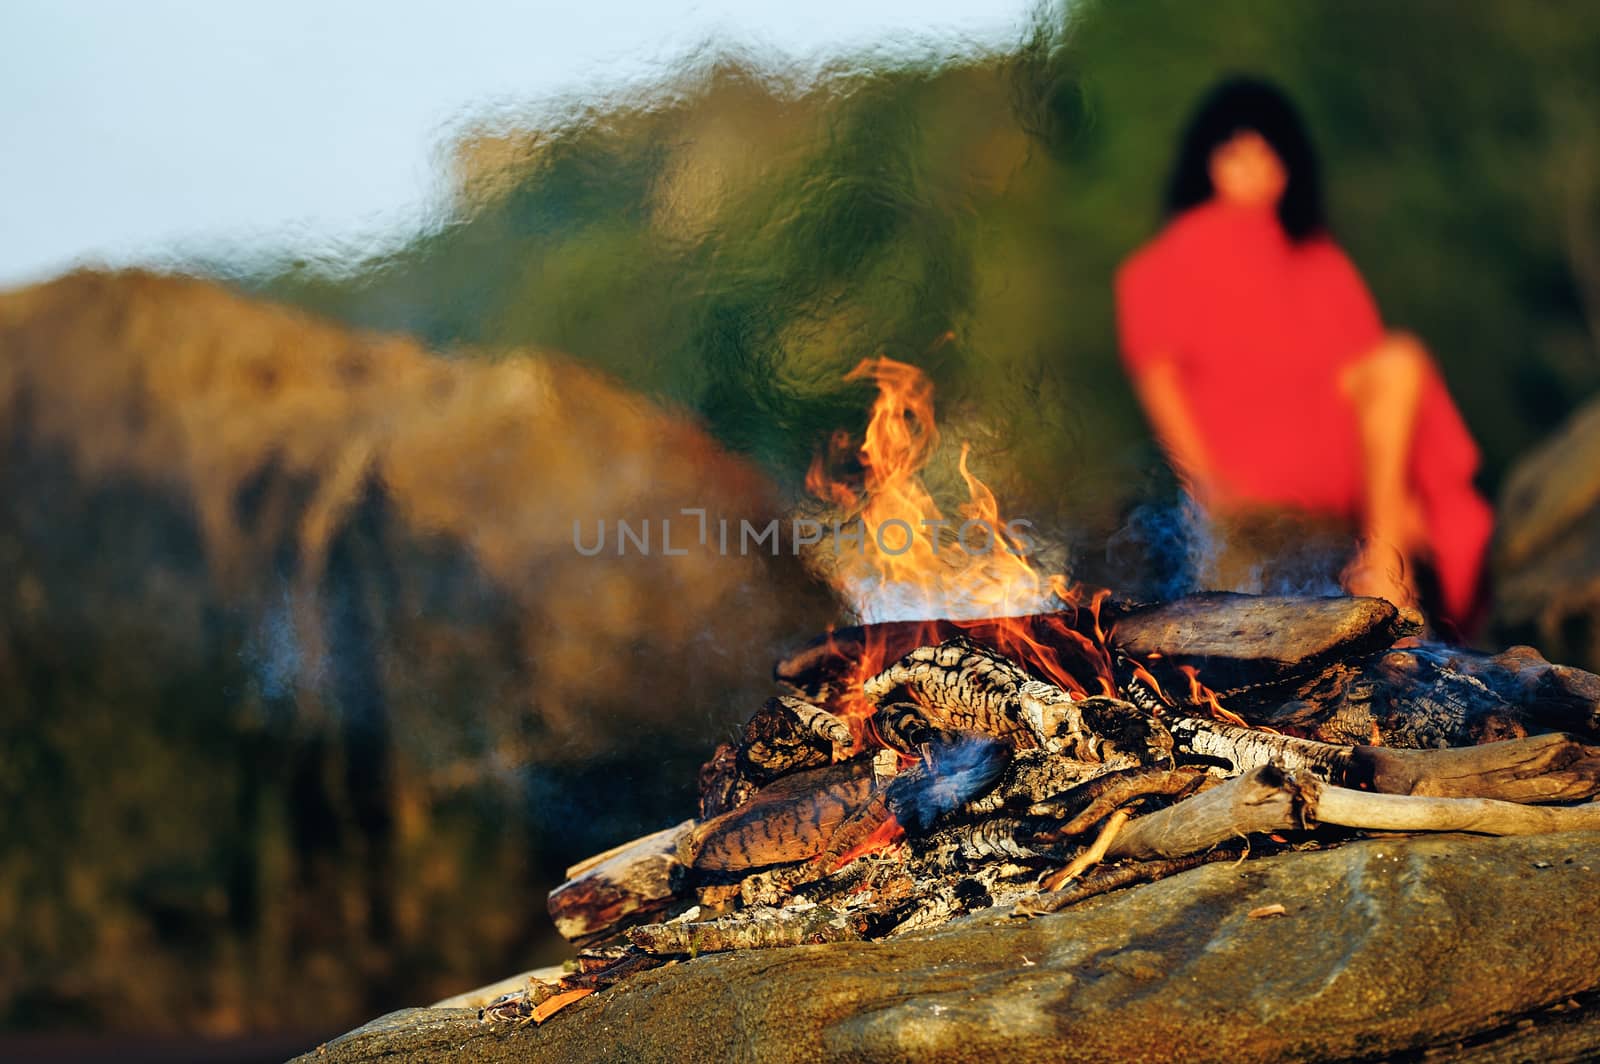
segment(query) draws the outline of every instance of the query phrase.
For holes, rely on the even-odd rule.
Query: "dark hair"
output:
[[[1325,230],[1319,165],[1304,124],[1291,102],[1277,87],[1265,81],[1248,77],[1232,77],[1216,85],[1201,101],[1188,122],[1167,187],[1165,208],[1169,218],[1209,200],[1214,192],[1209,172],[1209,161],[1214,150],[1242,130],[1254,131],[1262,136],[1285,165],[1288,183],[1277,210],[1281,226],[1292,240],[1299,242]]]

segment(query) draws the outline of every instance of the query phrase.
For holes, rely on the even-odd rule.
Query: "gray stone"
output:
[[[1600,399],[1581,408],[1554,436],[1519,461],[1508,476],[1497,508],[1496,542],[1492,560],[1494,597],[1492,618],[1498,641],[1534,643],[1549,658],[1600,672]]]
[[[1344,1060],[1434,1049],[1442,1060],[1588,1059],[1600,1052],[1600,995],[1600,845],[1600,833],[1498,839],[1452,836],[1360,841],[1334,850],[1209,865],[1163,881],[1097,898],[1063,914],[1024,920],[989,911],[934,932],[894,940],[708,956],[640,975],[572,1005],[541,1027],[493,1031],[464,1010],[408,1010],[379,1019],[299,1059],[308,1062],[435,1060],[447,1048],[458,1061],[998,1061],[1209,1061]],[[1284,905],[1284,916],[1250,918],[1252,908]]]

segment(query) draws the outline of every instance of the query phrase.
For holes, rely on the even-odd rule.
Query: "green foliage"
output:
[[[828,430],[859,423],[865,396],[836,382],[857,359],[882,352],[920,363],[934,375],[954,434],[980,440],[980,467],[1023,509],[1089,526],[1111,520],[1155,461],[1116,361],[1111,282],[1117,263],[1158,228],[1158,197],[1178,129],[1194,99],[1222,73],[1252,70],[1280,80],[1305,109],[1328,169],[1334,224],[1392,320],[1430,342],[1485,450],[1491,487],[1509,462],[1600,382],[1581,292],[1573,264],[1597,221],[1600,127],[1587,60],[1600,53],[1600,30],[1579,4],[1186,3],[1161,1],[1044,8],[1008,54],[858,58],[808,80],[779,61],[731,55],[689,70],[655,96],[603,103],[502,136],[525,145],[507,192],[464,199],[460,217],[365,271],[335,276],[312,266],[255,278],[259,288],[357,323],[413,331],[438,344],[533,344],[561,349],[702,415],[725,443],[755,455],[791,487]]]

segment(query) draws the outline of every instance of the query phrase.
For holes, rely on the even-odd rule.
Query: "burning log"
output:
[[[1072,698],[1055,686],[1038,681],[1010,662],[960,635],[937,646],[917,648],[862,685],[862,693],[870,702],[882,703],[895,691],[907,691],[923,709],[929,726],[936,730],[973,732],[1007,739],[1020,746],[1042,746],[1053,751],[1079,748],[1088,738]]]

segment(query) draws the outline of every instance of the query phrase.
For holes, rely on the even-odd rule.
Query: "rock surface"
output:
[[[1097,898],[1069,912],[1025,921],[987,912],[937,932],[888,941],[709,956],[647,973],[576,1003],[541,1027],[490,1030],[468,1009],[406,1010],[381,1018],[299,1058],[305,1064],[432,1060],[447,1050],[458,1061],[1044,1061],[1250,1061],[1366,1059],[1433,1050],[1429,1060],[1581,1060],[1600,1053],[1600,938],[1600,833],[1502,839],[1455,836],[1361,841],[1330,851],[1209,865],[1164,881]],[[1285,916],[1250,918],[1252,908],[1284,905]]]
[[[691,420],[562,357],[530,351],[434,351],[409,338],[356,331],[187,277],[85,271],[0,297],[0,818],[0,1026],[226,1034],[303,1027],[336,1031],[408,994],[441,996],[482,970],[509,970],[560,944],[539,908],[529,906],[573,860],[653,825],[663,804],[689,808],[703,753],[770,694],[766,671],[780,647],[822,628],[833,606],[776,544],[724,552],[685,507],[764,528],[783,511],[775,487]],[[607,548],[589,557],[573,545],[578,520],[587,546],[606,522]],[[617,546],[623,520],[654,549]]]
[[[1600,400],[1583,407],[1554,437],[1517,463],[1508,478],[1499,503],[1493,567],[1494,589],[1494,624],[1501,641],[1535,643],[1549,658],[1600,671]]]

